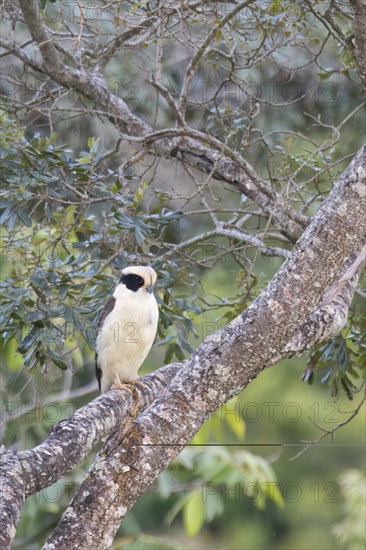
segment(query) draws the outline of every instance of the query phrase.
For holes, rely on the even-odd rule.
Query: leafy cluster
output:
[[[167,194],[147,186],[143,180],[136,185],[132,176],[125,175],[122,182],[114,170],[106,166],[105,158],[108,153],[99,150],[99,141],[93,138],[88,140],[89,150],[76,155],[69,147],[55,145],[56,136],[26,138],[22,129],[12,121],[2,117],[1,158],[2,171],[1,236],[3,277],[1,282],[2,304],[0,323],[2,327],[2,346],[9,345],[20,353],[27,368],[32,371],[40,364],[46,371],[49,360],[62,369],[71,368],[79,349],[85,350],[94,348],[95,326],[98,313],[115,284],[116,276],[122,268],[131,263],[148,262],[161,274],[158,283],[158,298],[161,314],[159,333],[162,343],[167,344],[166,362],[175,356],[179,359],[192,350],[188,340],[194,329],[191,315],[201,310],[193,303],[197,296],[188,299],[177,292],[178,281],[191,284],[190,275],[183,270],[179,271],[174,260],[164,260],[162,238],[171,225],[180,219],[182,213],[166,206]],[[145,204],[149,192],[149,208]],[[167,333],[173,324],[176,329]]]
[[[204,524],[212,522],[214,518],[223,514],[227,500],[233,500],[238,503],[245,501],[252,504],[261,510],[265,507],[267,501],[273,501],[277,506],[284,507],[284,502],[275,475],[270,465],[263,458],[241,450],[237,450],[233,453],[225,447],[220,446],[204,448],[206,450],[187,449],[181,454],[175,463],[173,468],[159,478],[159,486],[161,494],[165,497],[169,496],[172,484],[176,483],[177,471],[188,473],[190,480],[187,490],[174,504],[170,510],[167,519],[169,525],[179,513],[183,511],[183,521],[187,535],[194,537],[201,530]],[[195,477],[192,481],[193,472]]]
[[[247,505],[254,506],[259,510],[264,510],[269,501],[282,508],[284,503],[273,468],[265,459],[242,449],[246,426],[243,417],[237,418],[233,415],[226,415],[224,409],[219,409],[202,427],[189,444],[166,471],[159,475],[157,489],[161,498],[170,504],[165,520],[168,525],[172,524],[177,516],[181,514],[185,531],[189,537],[194,537],[215,519],[222,516],[225,512],[227,501],[233,501],[243,507]],[[230,402],[229,407],[241,406],[237,397]],[[223,445],[224,440],[237,442],[232,447]]]
[[[346,470],[340,478],[340,483],[343,499],[343,511],[340,522],[333,527],[333,532],[341,545],[347,549],[361,548],[365,546],[366,542],[366,533],[364,527],[364,519],[366,511],[365,478],[364,472],[360,470]]]

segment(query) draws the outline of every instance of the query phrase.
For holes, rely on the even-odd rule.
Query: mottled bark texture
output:
[[[294,354],[298,354],[310,349],[317,343],[330,338],[340,332],[347,322],[349,308],[358,282],[360,273],[365,262],[366,250],[366,244],[359,254],[355,255],[346,262],[340,278],[331,285],[329,289],[323,296],[319,306],[310,314],[300,329],[288,343],[284,349],[285,353]]]
[[[34,449],[20,452],[14,451],[7,451],[4,446],[0,446],[0,549],[10,548],[25,498],[51,485],[69,472],[77,465],[83,461],[95,444],[115,431],[124,421],[129,420],[129,411],[132,405],[132,396],[125,389],[111,391],[102,395],[87,405],[81,408],[68,420],[62,421],[53,428],[48,438],[41,444]],[[139,411],[144,410],[162,391],[183,363],[176,363],[160,369],[155,374],[144,376],[144,388],[135,390],[139,393]]]
[[[355,57],[359,75],[365,89],[366,89],[366,0],[351,0],[351,4],[353,5],[355,14],[353,27],[354,33],[354,43]]]
[[[209,336],[176,374],[164,392],[137,418],[121,446],[108,456],[99,454],[70,506],[45,546],[47,550],[68,548],[68,541],[72,538],[75,548],[86,549],[91,546],[105,549],[110,547],[121,520],[156,477],[175,457],[211,414],[221,405],[248,385],[260,372],[280,359],[293,354],[293,350],[287,348],[289,342],[297,341],[299,354],[301,341],[306,350],[308,342],[304,336],[304,326],[318,320],[318,336],[327,335],[328,316],[318,310],[329,306],[336,317],[348,307],[356,273],[340,289],[346,293],[344,299],[337,296],[328,305],[326,297],[359,256],[366,240],[366,223],[364,214],[366,210],[366,146],[357,155],[294,248],[291,257],[285,262],[269,285],[248,309],[223,329]],[[313,345],[315,339],[312,332],[311,339]]]
[[[0,549],[10,548],[11,542],[15,536],[17,527],[25,497],[25,493],[24,482],[22,474],[22,469],[18,460],[15,452],[7,450],[2,444],[0,447],[0,537]],[[28,468],[32,468],[32,463]]]
[[[149,485],[179,452],[210,415],[222,404],[243,389],[262,370],[284,358],[303,351],[341,328],[345,319],[364,256],[366,236],[366,147],[363,147],[335,186],[332,192],[294,248],[291,255],[265,290],[246,311],[223,329],[209,336],[188,360],[165,367],[144,378],[145,388],[141,395],[140,414],[121,445],[109,457],[99,453],[87,477],[45,548],[69,549],[69,540],[74,540],[73,548],[109,548],[123,517]],[[123,389],[103,395],[81,409],[70,419],[61,422],[44,442],[34,449],[21,452],[9,452],[2,446],[0,478],[2,500],[0,507],[0,548],[10,548],[19,518],[24,498],[55,482],[82,461],[94,445],[126,421],[131,402]]]
[[[77,494],[45,548],[68,548],[71,539],[75,548],[108,548],[123,517],[149,485],[179,452],[210,415],[222,404],[246,386],[260,371],[283,358],[302,351],[341,327],[346,317],[353,290],[363,258],[361,254],[366,240],[366,147],[363,147],[355,158],[294,248],[291,255],[265,290],[247,310],[222,330],[209,336],[186,362],[165,367],[145,378],[146,390],[141,397],[140,410],[146,409],[136,420],[121,446],[111,456],[99,455]],[[113,431],[125,418],[130,406],[130,400],[123,401],[123,390],[108,392],[80,410],[70,419],[59,424],[43,444],[33,450],[8,453],[2,447],[1,470],[2,505],[0,511],[0,543],[3,548],[10,548],[25,497],[51,484],[68,472],[86,456],[95,443]]]

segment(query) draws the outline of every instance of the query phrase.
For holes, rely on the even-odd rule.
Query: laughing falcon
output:
[[[157,277],[156,272],[149,266],[131,266],[122,270],[122,274],[112,296],[109,299],[100,313],[98,321],[96,340],[96,375],[101,392],[106,392],[111,386],[117,388],[127,383],[134,383],[138,378],[138,371],[149,352],[156,336],[159,312],[153,290]]]

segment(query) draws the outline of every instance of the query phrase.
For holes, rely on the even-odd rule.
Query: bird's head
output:
[[[129,290],[133,292],[137,292],[142,289],[151,294],[157,279],[157,275],[155,271],[151,267],[147,266],[130,266],[122,269],[122,274],[120,278],[119,283],[125,286]]]

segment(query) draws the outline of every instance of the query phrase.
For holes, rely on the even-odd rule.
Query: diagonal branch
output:
[[[281,230],[284,235],[294,242],[297,240],[308,223],[308,218],[292,209],[282,196],[264,182],[246,160],[215,138],[196,130],[189,128],[179,129],[167,129],[151,133],[144,138],[145,145],[152,145],[151,152],[157,156],[169,157],[173,156],[206,173],[218,180],[224,181],[236,187],[260,206],[268,219],[272,220]]]
[[[72,539],[79,549],[97,545],[102,549],[109,548],[121,521],[139,497],[159,474],[175,457],[205,421],[217,408],[244,388],[264,369],[286,356],[285,345],[301,327],[334,281],[334,273],[341,273],[346,259],[358,255],[366,240],[366,224],[363,216],[366,206],[366,172],[364,168],[366,159],[366,147],[363,147],[345,172],[296,245],[291,256],[283,265],[268,286],[250,307],[222,330],[210,335],[198,348],[179,371],[169,386],[137,419],[122,445],[111,456],[99,455],[58,526],[45,545],[45,549],[66,548],[63,541]]]
[[[306,350],[310,350],[315,345],[320,342],[324,341],[340,332],[347,322],[349,309],[364,263],[366,260],[365,256],[366,244],[357,257],[347,261],[344,268],[341,272],[341,277],[338,276],[335,281],[326,292],[317,308],[309,316],[298,332],[286,346],[284,351],[289,353],[298,355]]]
[[[1,447],[0,480],[1,494],[2,498],[0,502],[0,548],[9,548],[19,519],[24,498],[33,494],[50,485],[75,468],[80,462],[86,458],[96,443],[114,431],[128,415],[131,404],[126,389],[112,391],[99,397],[92,402],[81,408],[69,419],[61,422],[54,428],[49,436],[43,443],[31,450],[23,451],[7,451],[5,447]],[[180,362],[161,368],[154,373],[143,378],[144,386],[144,392],[139,391],[139,411],[143,410],[161,393],[184,362]]]
[[[351,3],[354,9],[354,21],[353,25],[354,35],[354,43],[355,45],[354,52],[359,74],[364,88],[366,88],[366,0],[351,0]]]
[[[334,298],[335,303],[346,304],[350,301],[349,285],[354,285],[361,262],[366,235],[364,212],[366,205],[366,147],[362,147],[295,247],[291,255],[267,288],[245,312],[221,330],[209,336],[188,360],[165,367],[144,378],[146,390],[141,396],[140,407],[141,414],[128,434],[124,443],[113,456],[98,456],[90,473],[45,548],[66,548],[61,541],[74,539],[79,548],[95,547],[108,548],[122,518],[161,470],[165,468],[214,410],[250,383],[261,370],[294,353],[286,347],[309,321],[319,305],[329,305],[329,289],[336,288],[343,294]],[[85,457],[95,443],[115,429],[128,414],[129,402],[121,402],[121,392],[112,391],[82,408],[70,419],[59,424],[44,443],[32,450],[20,452],[1,450],[0,480],[3,496],[0,511],[0,542],[5,549],[10,547],[25,497],[51,484],[69,471]],[[102,522],[94,522],[94,514],[104,514]],[[340,285],[349,275],[350,279]]]

